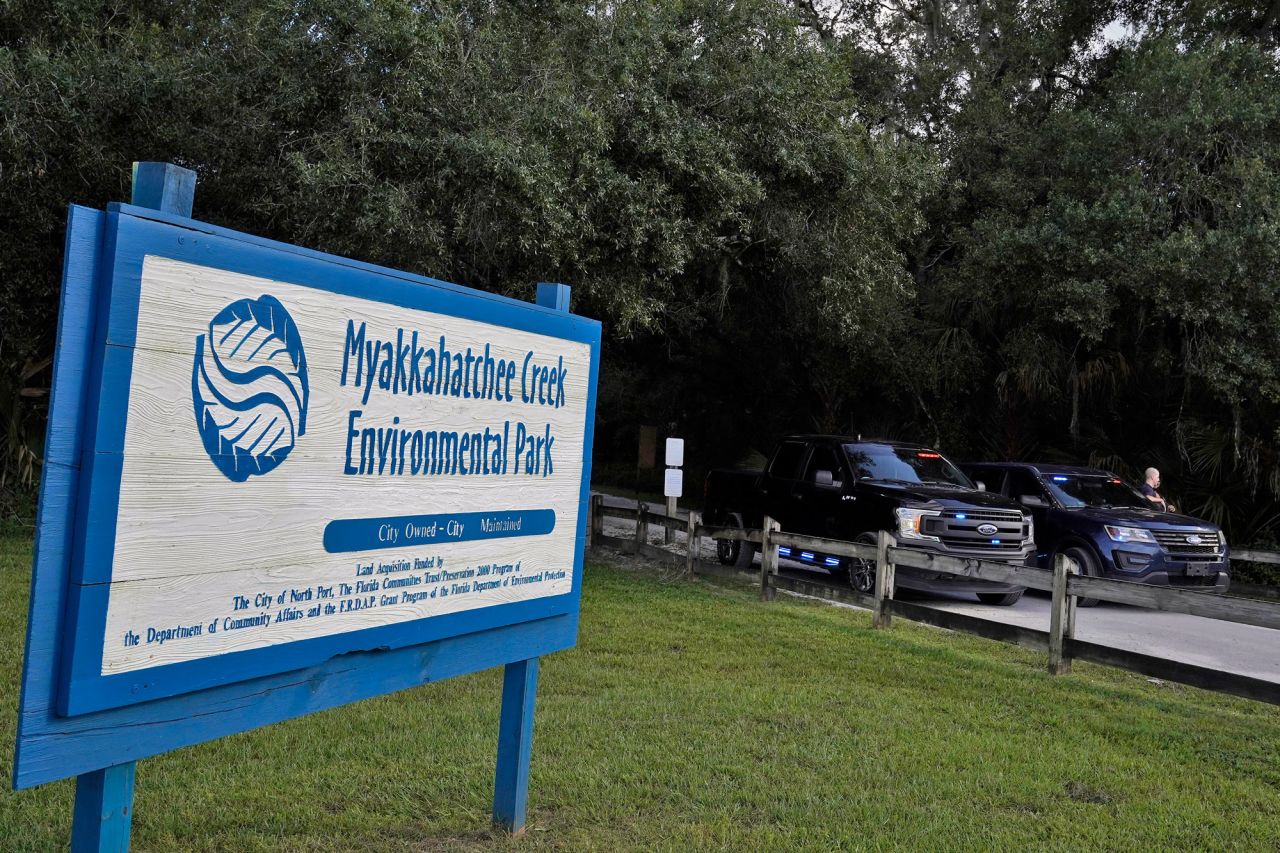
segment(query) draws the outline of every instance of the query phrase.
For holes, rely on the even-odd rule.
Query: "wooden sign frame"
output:
[[[78,777],[73,849],[127,848],[134,762],[148,756],[373,696],[501,665],[506,666],[494,814],[498,824],[516,831],[523,826],[538,657],[576,644],[586,529],[596,384],[599,370],[600,324],[568,313],[569,287],[540,283],[536,305],[223,229],[190,219],[195,174],[168,164],[135,164],[134,200],[153,206],[111,204],[105,212],[72,205],[69,213],[58,338],[36,537],[31,603],[14,769],[14,788],[24,788],[72,776]],[[590,346],[590,370],[570,593],[511,602],[321,638],[104,677],[96,668],[102,657],[103,622],[111,563],[92,558],[106,549],[119,488],[120,441],[125,419],[119,401],[128,395],[129,326],[143,255],[157,255],[230,271],[245,273],[578,342]]]

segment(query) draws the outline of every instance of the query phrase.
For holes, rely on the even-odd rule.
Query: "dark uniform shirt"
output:
[[[1153,505],[1157,503],[1163,509],[1167,508],[1167,503],[1155,488],[1149,484],[1144,482],[1139,486],[1139,490],[1142,494],[1150,499],[1154,497]]]

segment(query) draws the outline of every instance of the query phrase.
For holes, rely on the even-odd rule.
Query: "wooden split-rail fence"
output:
[[[610,505],[604,495],[594,494],[590,503],[589,548],[605,544],[680,566],[689,575],[743,576],[744,571],[700,560],[702,539],[738,541],[758,546],[761,556],[758,574],[761,600],[773,600],[778,589],[868,607],[875,628],[890,628],[894,616],[1013,643],[1048,652],[1048,672],[1057,675],[1070,674],[1072,660],[1083,660],[1138,672],[1149,676],[1280,705],[1280,683],[1078,639],[1075,635],[1077,599],[1088,598],[1280,630],[1280,604],[1082,575],[1073,561],[1059,555],[1052,570],[969,558],[959,558],[900,546],[883,530],[875,546],[780,531],[777,522],[766,517],[761,529],[704,525],[697,510],[669,514],[651,511],[645,503]],[[1051,594],[1050,623],[1047,630],[1034,629],[894,599],[894,572],[899,566],[1017,585]],[[825,555],[875,561],[876,567],[874,594],[862,594],[849,587],[779,572],[779,547],[808,550]],[[683,555],[647,543],[650,525],[686,534],[687,550]],[[635,522],[634,538],[605,537],[603,522],[606,516]],[[1235,551],[1232,559],[1280,564],[1280,554],[1262,551]]]

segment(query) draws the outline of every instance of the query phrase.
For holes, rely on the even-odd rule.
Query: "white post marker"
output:
[[[668,499],[668,514],[674,513],[674,504],[677,498],[682,497],[683,470],[676,468],[670,468],[665,471],[664,486],[664,494]]]
[[[684,457],[684,439],[680,438],[670,437],[666,439],[665,456],[665,465],[669,468],[678,468],[683,467]]]
[[[664,495],[667,499],[666,515],[670,518],[674,518],[677,510],[678,498],[682,496],[683,476],[682,466],[684,457],[684,440],[680,438],[669,437],[666,439],[665,458]],[[670,545],[674,540],[674,534],[672,528],[666,527],[663,541]]]

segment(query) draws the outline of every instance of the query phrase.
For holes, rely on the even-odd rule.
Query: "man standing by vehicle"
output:
[[[1152,507],[1162,512],[1175,512],[1176,508],[1172,505],[1167,503],[1158,490],[1161,483],[1160,472],[1155,467],[1148,467],[1145,472],[1145,482],[1139,486],[1139,490],[1152,505]]]

